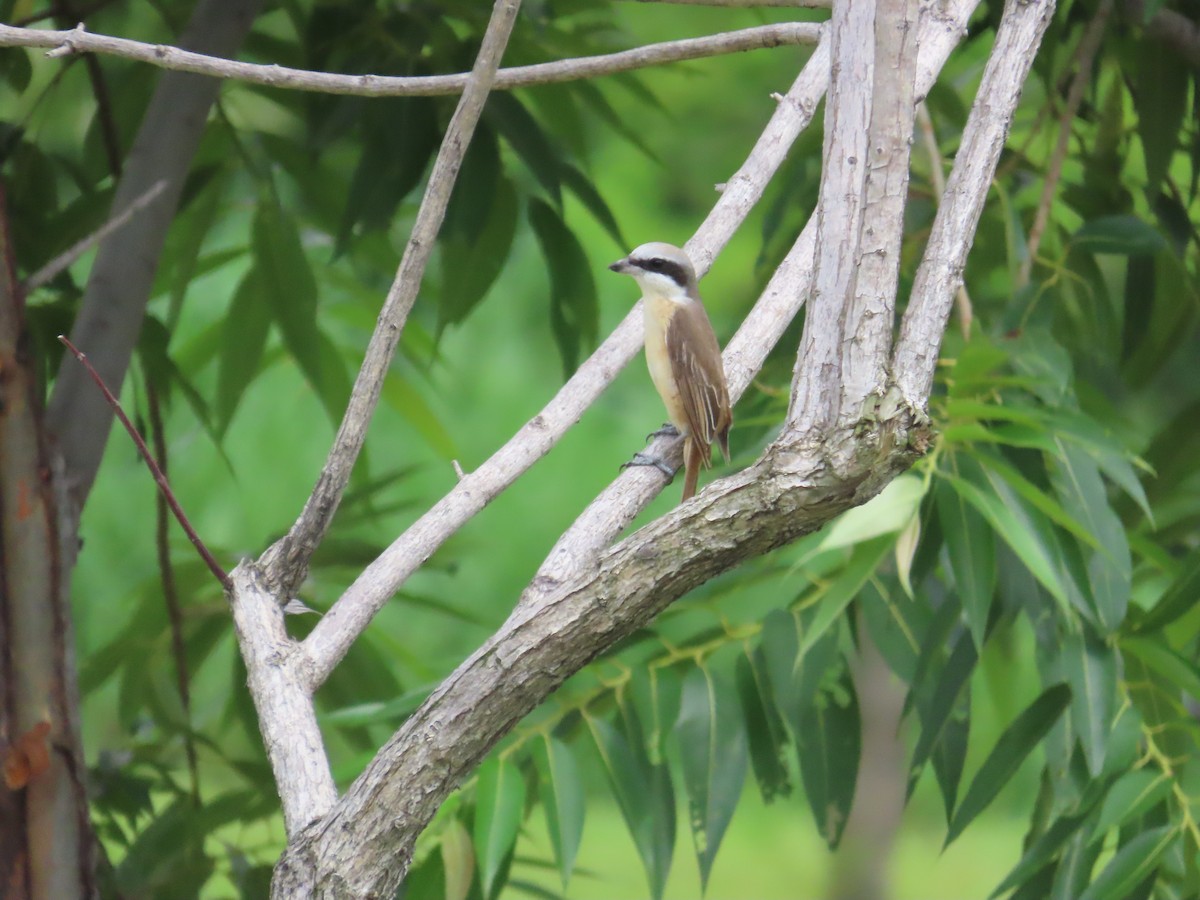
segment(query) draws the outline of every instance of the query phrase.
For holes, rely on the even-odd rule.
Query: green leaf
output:
[[[1072,692],[1071,719],[1080,741],[1089,771],[1093,777],[1100,775],[1104,767],[1105,756],[1116,713],[1118,698],[1118,658],[1112,647],[1093,634],[1086,625],[1082,629],[1068,632],[1062,642],[1061,655],[1063,671]]]
[[[539,780],[541,804],[545,812],[547,828],[558,864],[564,890],[569,880],[581,839],[586,805],[582,781],[574,756],[566,745],[547,734],[538,746],[538,758],[541,775]]]
[[[1109,215],[1090,220],[1080,227],[1071,238],[1074,245],[1098,254],[1116,254],[1128,256],[1149,256],[1167,249],[1167,242],[1157,229],[1133,215]]]
[[[476,808],[474,828],[474,841],[484,898],[491,898],[497,895],[501,886],[497,880],[506,859],[513,849],[522,820],[525,801],[525,781],[516,766],[497,755],[486,760],[479,769],[476,790]]]
[[[555,210],[544,202],[535,199],[530,201],[530,220],[543,252],[550,275],[551,299],[551,327],[564,365],[564,377],[569,377],[578,364],[581,347],[592,347],[597,339],[599,314],[595,285],[589,261],[578,241]]]
[[[589,716],[585,717],[617,801],[646,870],[652,898],[662,897],[670,867],[675,837],[675,805],[669,772],[664,763],[653,767],[646,756],[636,715],[631,706],[622,708],[627,729],[637,732],[627,737],[602,720]]]
[[[453,438],[419,391],[405,378],[398,374],[394,365],[386,377],[382,390],[382,399],[404,418],[430,446],[437,453],[446,460],[456,458],[458,454]]]
[[[262,291],[258,271],[252,268],[243,278],[235,292],[229,311],[224,321],[217,380],[216,407],[218,433],[224,434],[245,391],[258,373],[272,318],[272,310]]]
[[[697,666],[684,678],[679,718],[676,725],[685,787],[689,797],[690,819],[700,872],[702,893],[706,888],[713,861],[741,794],[748,767],[747,739],[737,698],[731,687],[705,667]]]
[[[1018,863],[991,894],[989,898],[994,898],[1024,883],[1054,859],[1062,848],[1074,835],[1078,834],[1082,825],[1087,818],[1085,814],[1057,818],[1051,826],[1030,845]]]
[[[856,546],[845,566],[835,579],[822,592],[822,596],[801,641],[800,654],[806,653],[823,636],[854,599],[894,545],[895,537],[892,533],[863,542]]]
[[[1167,797],[1173,787],[1173,780],[1167,773],[1145,768],[1128,772],[1121,776],[1108,792],[1094,826],[1090,832],[1090,841],[1102,842],[1107,833],[1139,818]]]
[[[1187,111],[1190,74],[1189,67],[1178,65],[1175,60],[1152,42],[1138,42],[1133,58],[1135,77],[1132,91],[1138,116],[1137,127],[1145,155],[1147,196],[1154,197],[1167,173],[1172,158],[1178,146],[1182,124]]]
[[[1057,684],[1047,689],[1005,729],[993,749],[976,774],[950,825],[945,843],[949,845],[977,815],[985,809],[1016,772],[1025,758],[1046,735],[1071,702],[1071,689],[1065,684]]]
[[[959,698],[978,662],[978,651],[971,635],[963,631],[959,636],[932,694],[926,702],[917,701],[921,724],[921,730],[909,769],[908,792],[910,796],[927,760],[941,739],[944,726],[952,719],[959,704]]]
[[[1195,701],[1200,701],[1200,673],[1195,664],[1174,651],[1165,641],[1146,638],[1131,638],[1122,639],[1121,646],[1123,651],[1136,657],[1150,670],[1158,675],[1177,690],[1189,694]]]
[[[869,582],[861,592],[858,606],[873,640],[890,668],[905,682],[911,684],[916,674],[921,644],[933,618],[929,604],[921,600],[910,598],[901,591],[881,590],[875,582]]]
[[[761,646],[766,672],[777,707],[793,738],[798,741],[805,714],[815,701],[817,693],[826,672],[837,660],[837,632],[832,630],[802,654],[796,620],[789,610],[774,610],[764,619]],[[805,620],[811,620],[811,613],[806,613]]]
[[[449,230],[443,234],[441,255],[442,295],[438,310],[438,329],[464,321],[485,296],[503,270],[510,253],[516,231],[518,207],[516,190],[507,178],[499,177],[491,195],[485,199],[480,199],[484,225],[478,233],[468,234],[461,230]]]
[[[1088,843],[1086,833],[1078,832],[1069,841],[1056,873],[1049,900],[1077,900],[1091,880],[1091,873],[1096,861],[1102,850],[1101,845]]]
[[[1092,553],[1088,565],[1088,574],[1098,619],[1109,634],[1124,621],[1132,582],[1132,567],[1129,548],[1123,524],[1109,505],[1106,490],[1097,465],[1082,448],[1057,438],[1058,454],[1049,458],[1051,483],[1067,511],[1086,528],[1088,532],[1099,544],[1099,549]]]
[[[569,163],[564,163],[561,169],[562,182],[588,210],[614,241],[617,247],[624,252],[630,245],[625,239],[609,206],[588,177],[577,167]]]
[[[1200,598],[1200,550],[1193,550],[1184,561],[1171,584],[1144,618],[1135,624],[1134,629],[1135,633],[1146,633],[1161,630],[1195,608]]]
[[[838,683],[822,693],[816,702],[805,712],[796,741],[800,770],[807,797],[819,831],[830,848],[836,849],[846,825],[854,796],[861,749],[861,723],[858,703],[851,675],[847,668]]]
[[[287,349],[312,387],[320,394],[326,383],[321,364],[324,357],[321,336],[317,326],[317,284],[293,221],[285,216],[273,198],[262,198],[258,204],[252,225],[252,245],[257,284],[269,303]]]
[[[1064,606],[1068,603],[1066,591],[1056,570],[1057,566],[1052,553],[1038,537],[1037,531],[1030,522],[1030,512],[1018,505],[1011,506],[993,492],[984,490],[966,479],[944,473],[939,473],[950,482],[956,491],[982,515],[1041,584]]]
[[[989,613],[997,582],[995,540],[991,529],[980,514],[964,500],[962,494],[943,481],[939,483],[935,493],[937,513],[940,519],[955,583],[976,649],[982,648],[987,627]]]
[[[971,721],[970,687],[968,683],[941,729],[940,736],[931,753],[930,760],[943,801],[944,812],[948,824],[952,819],[968,749]]]
[[[779,795],[786,796],[790,794],[792,786],[785,759],[786,729],[777,709],[766,670],[765,656],[760,646],[751,654],[747,652],[738,657],[736,665],[737,684],[742,707],[745,717],[751,764],[764,803],[770,803]]]
[[[1176,827],[1171,824],[1140,832],[1121,847],[1103,870],[1080,896],[1078,900],[1125,900],[1133,889],[1154,871],[1159,859],[1177,837]]]
[[[487,224],[493,196],[501,176],[501,163],[498,139],[494,130],[485,123],[481,122],[467,150],[447,208],[442,231],[443,239],[449,235],[460,236],[471,242],[478,238]]]
[[[533,116],[511,92],[497,91],[489,95],[484,115],[512,148],[547,192],[555,207],[561,209],[561,154]]]

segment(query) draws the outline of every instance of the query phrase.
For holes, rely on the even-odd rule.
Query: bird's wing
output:
[[[714,441],[719,441],[725,452],[728,431],[732,420],[727,387],[718,343],[703,306],[696,301],[681,307],[671,318],[666,335],[667,353],[689,432],[707,451]],[[705,467],[711,465],[706,451],[702,456]]]

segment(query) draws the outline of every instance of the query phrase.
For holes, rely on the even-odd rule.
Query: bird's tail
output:
[[[685,443],[684,451],[685,479],[681,502],[688,500],[695,495],[700,471],[703,465],[705,453],[711,453],[710,448],[701,446],[689,436]]]

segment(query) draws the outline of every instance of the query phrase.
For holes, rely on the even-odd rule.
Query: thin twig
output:
[[[934,189],[935,205],[944,196],[946,184],[945,174],[943,170],[943,160],[930,114],[925,102],[917,104],[917,120],[930,165],[930,179]],[[973,317],[973,305],[964,282],[955,295],[955,304],[958,314],[960,330],[964,339],[969,338]]]
[[[185,727],[183,735],[184,747],[190,779],[193,804],[198,807],[200,803],[200,790],[197,753],[192,725],[189,673],[183,631],[183,615],[168,540],[168,507],[164,493],[160,491],[156,496],[156,516],[155,539],[157,559],[170,628],[172,649],[176,671],[177,685]],[[165,480],[168,472],[168,453],[159,395],[151,379],[146,377],[146,386],[151,435],[156,460]]]
[[[103,53],[148,63],[159,67],[286,89],[363,96],[421,96],[454,95],[466,89],[469,73],[413,77],[335,74],[226,60],[165,45],[156,45],[86,32],[82,27],[66,31],[27,30],[0,24],[0,46],[52,47],[47,56],[56,57],[87,52]],[[498,72],[492,89],[501,90],[594,77],[646,67],[735,52],[817,42],[821,26],[813,23],[786,23],[748,28],[705,37],[654,44],[615,53],[511,68]]]
[[[24,282],[24,291],[29,293],[44,285],[70,266],[87,251],[97,245],[109,235],[128,223],[136,213],[148,206],[166,187],[166,180],[160,180],[153,185],[123,211],[110,219],[98,229],[75,244],[28,277]]]
[[[134,442],[173,514],[210,570],[225,588],[229,583],[228,575],[217,562],[193,528],[178,502],[164,474],[149,451],[145,442],[124,411],[120,403],[90,363],[84,353],[77,349],[65,335],[59,335],[58,339],[84,367],[103,394],[106,400]]]
[[[304,577],[309,559],[330,526],[363,443],[406,320],[416,298],[462,162],[491,89],[520,6],[520,0],[497,0],[469,79],[443,138],[407,245],[367,349],[338,432],[318,480],[300,516],[286,536],[267,550],[260,561],[270,578],[277,580],[287,597]]]
[[[1022,261],[1016,282],[1018,290],[1029,283],[1032,267],[1049,219],[1050,210],[1057,193],[1057,188],[1069,146],[1072,125],[1082,102],[1084,92],[1091,79],[1091,69],[1102,38],[1104,29],[1113,6],[1113,0],[1103,0],[1084,33],[1076,50],[1077,68],[1069,89],[1065,108],[1059,118],[1059,134],[1047,166],[1041,195],[1029,233],[1026,257]]]

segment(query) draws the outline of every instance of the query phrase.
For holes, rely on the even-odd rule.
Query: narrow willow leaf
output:
[[[863,542],[856,546],[845,566],[824,592],[801,639],[800,653],[804,654],[819,641],[857,595],[891,549],[895,541],[894,535],[889,534]]]
[[[765,657],[760,646],[751,654],[739,655],[736,665],[737,686],[745,719],[752,768],[764,803],[770,803],[778,796],[790,795],[792,785],[785,758],[786,730],[777,708],[766,672]]]
[[[471,890],[475,872],[475,855],[470,836],[463,824],[456,818],[447,825],[440,838],[446,900],[466,900]]]
[[[908,796],[910,796],[927,760],[941,739],[944,726],[950,721],[959,705],[959,697],[973,672],[978,661],[978,652],[971,636],[964,631],[959,636],[928,701],[917,701],[922,729],[909,768]]]
[[[934,614],[925,600],[918,601],[897,591],[880,591],[874,583],[867,583],[860,595],[859,606],[872,639],[891,670],[905,682],[911,685],[916,673],[921,645]]]
[[[956,803],[967,751],[970,732],[970,686],[968,682],[950,716],[942,727],[940,738],[935,745],[929,759],[943,800],[944,809],[947,825],[951,821]]]
[[[1200,550],[1193,550],[1185,560],[1170,586],[1166,589],[1155,605],[1141,621],[1136,623],[1134,628],[1135,632],[1142,633],[1160,630],[1195,608],[1196,598],[1200,596]]]
[[[474,842],[484,898],[495,897],[502,885],[497,880],[506,859],[513,849],[523,816],[525,797],[525,785],[523,777],[515,765],[497,756],[487,759],[479,769],[476,790],[476,808],[474,828]]]
[[[964,478],[942,474],[964,499],[978,510],[1040,583],[1065,607],[1068,603],[1066,591],[1056,569],[1054,559],[1045,545],[1038,540],[1036,530],[1032,527],[1024,510],[1014,510],[993,493],[984,490]]]
[[[989,613],[997,581],[995,538],[992,530],[982,516],[950,485],[943,481],[938,484],[935,496],[937,513],[941,523],[956,588],[960,597],[969,630],[977,649],[982,648],[986,631]]]
[[[507,262],[516,232],[518,216],[517,191],[507,178],[499,177],[486,202],[481,200],[482,228],[476,233],[460,228],[443,233],[441,254],[442,290],[438,311],[438,330],[464,321],[488,293]]]
[[[976,816],[986,808],[999,792],[1010,780],[1026,757],[1043,738],[1070,704],[1072,691],[1066,684],[1058,684],[1047,689],[1005,729],[993,749],[976,774],[950,826],[945,843],[950,844]]]
[[[684,783],[689,797],[690,819],[700,873],[702,893],[706,888],[713,862],[741,794],[748,767],[747,738],[737,698],[732,688],[706,667],[697,666],[684,678],[680,712],[676,730],[679,743]]]
[[[537,120],[511,92],[495,92],[488,99],[484,114],[547,192],[555,207],[562,209],[561,176],[562,163],[561,154],[543,130]]]
[[[560,741],[548,735],[538,746],[537,757],[541,776],[539,782],[541,803],[546,816],[547,828],[558,864],[564,889],[568,883],[582,836],[586,804],[582,782],[577,763],[570,749]]]
[[[234,293],[222,331],[221,346],[221,358],[217,365],[217,395],[216,400],[217,432],[224,434],[242,397],[258,372],[271,322],[271,304],[263,295],[257,270],[251,269],[242,279]]]
[[[400,376],[394,366],[386,376],[382,391],[383,400],[406,420],[423,439],[444,459],[455,459],[458,452],[452,436],[422,395],[408,380]]]
[[[1062,643],[1061,656],[1064,674],[1072,691],[1071,718],[1078,736],[1091,774],[1096,777],[1103,771],[1106,752],[1116,714],[1118,692],[1118,660],[1114,649],[1085,627],[1068,633]]]
[[[1134,889],[1155,870],[1158,860],[1178,836],[1175,825],[1165,825],[1139,833],[1118,850],[1116,854],[1083,893],[1078,900],[1126,900]]]
[[[563,183],[579,200],[609,235],[622,252],[627,252],[630,245],[625,239],[610,208],[588,177],[577,167],[566,162],[562,167],[561,172]]]
[[[1072,244],[1098,254],[1115,254],[1129,256],[1151,256],[1167,248],[1167,242],[1160,232],[1151,225],[1134,215],[1106,215],[1086,221],[1071,237]],[[1176,131],[1171,131],[1168,140],[1176,140]],[[1156,94],[1157,90],[1148,93]]]
[[[1089,844],[1086,833],[1077,832],[1068,843],[1056,872],[1049,900],[1076,900],[1091,881],[1091,872],[1103,848],[1098,844]]]
[[[627,737],[603,720],[588,716],[585,720],[590,730],[614,794],[646,870],[652,897],[661,899],[669,872],[674,844],[675,813],[674,798],[669,773],[665,765],[652,766],[646,756],[640,733]],[[628,706],[622,710],[626,722],[633,721],[636,728],[636,713]]]
[[[804,726],[804,717],[813,704],[826,673],[838,659],[836,630],[829,630],[806,652],[800,652],[799,624],[791,612],[776,609],[764,619],[762,645],[765,668],[778,709],[794,740],[798,740]],[[800,614],[806,623],[813,618],[812,610]]]
[[[1087,818],[1087,814],[1059,817],[1028,848],[1018,863],[991,894],[989,898],[994,898],[1024,883],[1036,875],[1057,856],[1062,848],[1080,829]]]
[[[590,263],[578,241],[555,210],[547,204],[536,199],[529,202],[530,220],[540,245],[550,274],[551,292],[551,326],[563,363],[565,377],[569,376],[577,366],[581,348],[589,348],[595,343],[598,331],[598,302]]]
[[[861,747],[861,723],[858,703],[851,676],[847,668],[839,682],[820,696],[805,713],[797,739],[797,751],[803,784],[819,831],[831,850],[836,848],[843,833],[854,797]]]
[[[1132,566],[1129,547],[1123,524],[1109,505],[1106,490],[1097,465],[1083,449],[1056,437],[1058,453],[1048,459],[1051,482],[1065,509],[1086,528],[1099,544],[1099,548],[1090,554],[1088,573],[1097,615],[1107,634],[1113,632],[1124,620],[1132,583]]]
[[[1161,677],[1165,683],[1170,684],[1188,694],[1195,700],[1200,701],[1200,672],[1194,664],[1170,648],[1166,642],[1145,638],[1127,638],[1121,642],[1121,646],[1126,652],[1134,655],[1149,669]]]
[[[1091,842],[1101,842],[1111,829],[1120,827],[1137,819],[1168,796],[1173,786],[1173,779],[1163,772],[1147,768],[1127,772],[1118,779],[1106,796],[1090,836]]]
[[[318,287],[293,220],[285,216],[274,198],[264,197],[258,204],[252,225],[252,246],[257,285],[269,303],[286,348],[312,387],[320,394],[323,383],[321,341],[317,323]]]

